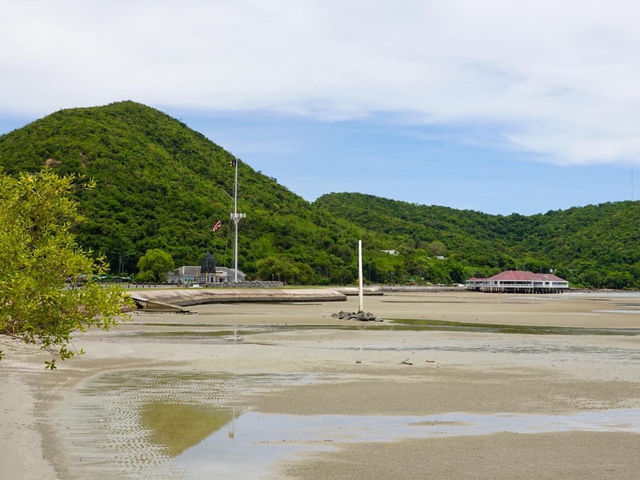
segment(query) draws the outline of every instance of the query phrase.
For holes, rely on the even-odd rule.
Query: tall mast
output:
[[[230,216],[234,223],[235,227],[234,255],[234,283],[238,283],[238,224],[241,218],[245,218],[246,214],[237,212],[237,198],[238,176],[238,160],[234,159],[232,162],[235,167],[234,194],[234,212]]]
[[[359,302],[358,313],[364,313],[363,292],[363,279],[362,256],[362,240],[358,240],[358,260],[359,282]]]

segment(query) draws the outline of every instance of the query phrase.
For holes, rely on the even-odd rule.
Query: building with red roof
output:
[[[526,271],[514,271],[510,270],[495,275],[489,278],[478,278],[474,277],[467,280],[466,285],[467,290],[501,293],[561,293],[569,288],[569,282],[555,275],[551,274],[534,273]]]

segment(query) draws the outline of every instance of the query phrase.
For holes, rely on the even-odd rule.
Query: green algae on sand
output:
[[[228,408],[210,408],[174,403],[151,402],[142,406],[140,419],[142,426],[150,432],[150,439],[153,443],[165,447],[168,455],[175,457],[187,449],[199,443],[204,439],[234,419],[232,409]]]

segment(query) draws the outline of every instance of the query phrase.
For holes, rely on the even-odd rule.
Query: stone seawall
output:
[[[368,296],[380,296],[384,295],[383,290],[379,287],[374,286],[370,287],[363,287],[363,295]],[[341,293],[348,296],[355,296],[359,295],[359,287],[340,287],[335,290]]]
[[[223,289],[172,289],[133,291],[128,292],[140,308],[147,308],[146,305],[163,304],[182,306],[217,303],[279,302],[309,302],[346,301],[346,296],[334,289],[262,289],[254,288],[250,289],[230,288]]]

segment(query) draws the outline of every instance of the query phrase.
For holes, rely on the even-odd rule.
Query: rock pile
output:
[[[332,314],[332,318],[351,320],[366,321],[371,321],[382,322],[382,319],[377,317],[375,314],[368,312],[361,312],[361,313],[341,311],[335,314]]]

